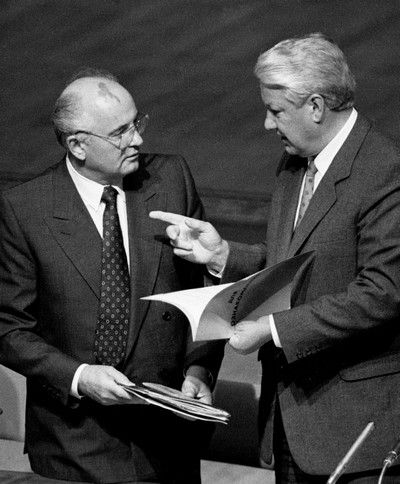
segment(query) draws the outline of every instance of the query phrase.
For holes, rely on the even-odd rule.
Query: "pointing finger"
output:
[[[180,224],[184,224],[187,217],[186,217],[182,215],[169,212],[159,211],[152,211],[148,214],[150,218],[157,219],[163,221],[167,223],[178,225]]]

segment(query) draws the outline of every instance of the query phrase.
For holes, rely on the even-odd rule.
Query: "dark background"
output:
[[[144,150],[184,154],[190,166],[210,217],[224,233],[234,238],[254,240],[262,237],[267,219],[268,201],[273,186],[274,172],[282,150],[277,138],[263,130],[264,110],[260,99],[257,81],[252,71],[259,54],[283,38],[321,31],[331,36],[345,52],[358,81],[357,107],[393,138],[399,138],[400,2],[396,0],[354,0],[350,1],[298,0],[63,0],[2,0],[0,7],[1,19],[0,59],[1,75],[0,185],[6,186],[32,176],[60,159],[63,150],[56,143],[49,120],[53,104],[72,72],[84,66],[100,67],[112,71],[132,93],[139,109],[149,113],[151,122],[145,136]]]

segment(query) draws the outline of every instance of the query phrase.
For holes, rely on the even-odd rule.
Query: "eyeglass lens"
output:
[[[148,119],[148,115],[139,115],[137,119],[135,120],[130,128],[122,134],[121,139],[121,145],[124,146],[131,143],[135,132],[136,131],[141,135],[143,134],[147,125]]]
[[[146,128],[148,122],[149,116],[146,114],[139,114],[137,118],[134,122],[133,125],[140,135],[143,134],[143,133]]]

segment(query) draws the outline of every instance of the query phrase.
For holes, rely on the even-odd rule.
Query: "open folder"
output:
[[[306,262],[311,260],[312,252],[307,252],[266,268],[234,283],[223,284],[148,296],[140,299],[160,301],[174,305],[185,314],[191,325],[193,341],[224,339],[229,339],[233,334],[235,325],[240,321],[252,321],[272,313],[289,309],[291,296],[292,282],[299,270]]]
[[[202,402],[195,398],[190,397],[175,389],[160,384],[144,382],[140,385],[133,383],[126,385],[121,385],[126,391],[142,399],[148,403],[164,408],[180,415],[196,419],[227,424],[231,415],[224,410]]]

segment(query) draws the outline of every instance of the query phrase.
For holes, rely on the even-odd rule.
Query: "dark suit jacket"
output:
[[[191,445],[199,440],[200,424],[184,421],[163,410],[143,405],[103,407],[88,399],[77,402],[69,396],[72,377],[82,362],[93,364],[93,344],[100,290],[102,241],[68,173],[64,160],[34,179],[2,194],[0,213],[0,362],[27,376],[26,446],[33,470],[46,476],[60,479],[99,482],[116,482],[139,479],[165,470],[165,464],[174,467],[172,454],[184,456],[185,448],[192,458],[198,458],[196,444],[189,451],[187,441],[190,435]],[[183,380],[184,369],[192,363],[206,366],[215,376],[222,356],[219,344],[192,344],[189,324],[182,313],[174,307],[163,303],[139,300],[142,296],[200,286],[204,283],[199,268],[175,257],[165,234],[165,224],[147,217],[150,210],[164,210],[202,218],[202,207],[187,166],[181,157],[165,155],[140,155],[140,170],[124,180],[126,194],[130,255],[131,295],[131,324],[126,357],[121,370],[132,380],[157,382],[179,388]],[[171,445],[172,432],[176,443]]]
[[[259,351],[263,367],[262,394],[260,406],[260,421],[263,434],[262,457],[267,462],[271,462],[274,398],[278,395],[285,430],[291,451],[298,465],[309,474],[330,474],[368,422],[375,421],[376,428],[353,461],[350,471],[359,471],[381,467],[383,459],[400,432],[400,153],[393,143],[376,132],[367,121],[359,115],[356,124],[317,188],[303,219],[293,235],[293,225],[305,163],[301,158],[285,155],[278,170],[277,186],[272,199],[266,244],[250,246],[233,243],[223,282],[240,278],[265,266],[310,250],[315,251],[312,265],[301,271],[293,286],[292,309],[273,315],[284,352],[269,342]]]

